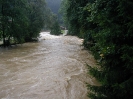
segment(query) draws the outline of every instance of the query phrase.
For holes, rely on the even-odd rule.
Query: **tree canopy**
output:
[[[39,36],[40,31],[44,28],[49,28],[50,26],[53,22],[51,18],[52,14],[52,13],[46,5],[46,4],[45,0],[12,0],[14,1],[8,0],[0,0],[0,38],[3,39],[3,45],[6,46],[10,45],[11,39],[13,39],[15,43],[22,43],[26,41],[31,41],[32,39],[33,38],[37,38],[35,37]]]
[[[133,60],[133,43],[131,42],[133,38],[133,19],[132,21],[133,14],[132,9],[133,11],[133,1],[131,0],[78,0],[63,0],[62,2],[62,6],[64,14],[64,18],[69,30],[69,33],[73,35],[77,35],[84,38],[84,46],[91,50],[98,62],[99,66],[98,68],[94,68],[88,65],[89,69],[89,73],[97,79],[101,85],[101,86],[88,85],[88,90],[89,88],[90,92],[88,96],[92,99],[132,99],[133,97],[133,66],[132,68]]]
[[[51,29],[50,34],[56,35],[60,35],[61,34],[61,30],[59,25],[57,16],[53,14],[52,18],[51,22],[52,20],[52,23],[50,29],[50,31]]]
[[[61,26],[63,24],[62,17],[62,16],[59,11],[61,4],[61,0],[46,0],[47,5],[48,7],[51,11],[52,13],[53,11],[53,15],[54,13],[57,17],[58,22]]]
[[[58,11],[60,7],[61,1],[62,0],[46,0],[46,2],[48,6],[54,14],[58,14]]]

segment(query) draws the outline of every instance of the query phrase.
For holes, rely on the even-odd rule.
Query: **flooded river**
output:
[[[10,48],[6,49],[0,49],[0,99],[88,99],[87,96],[87,90],[85,82],[92,84],[94,83],[94,79],[90,77],[87,74],[86,63],[87,63],[92,66],[96,64],[92,56],[85,50],[83,50],[82,43],[82,39],[76,38],[78,37],[66,36],[53,36],[51,35],[47,32],[42,32],[41,35],[40,41],[36,43],[28,43]]]

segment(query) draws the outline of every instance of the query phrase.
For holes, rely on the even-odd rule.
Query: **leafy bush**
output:
[[[61,30],[58,22],[56,22],[58,21],[54,22],[51,28],[51,30],[50,34],[57,35],[63,34],[61,32]]]
[[[57,16],[53,14],[52,17],[52,23],[50,29],[51,30],[50,34],[57,35],[63,34],[61,32],[60,26],[57,19]]]

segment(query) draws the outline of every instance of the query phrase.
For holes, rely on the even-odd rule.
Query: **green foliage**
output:
[[[35,1],[33,0],[29,0],[28,3],[29,10],[28,8],[27,12],[27,16],[29,20],[29,23],[27,31],[28,29],[28,33],[25,38],[26,41],[30,41],[31,40],[32,42],[32,38],[37,38],[35,37],[39,36],[39,33],[44,26],[45,24],[45,20],[46,8],[45,1],[43,0],[39,0]]]
[[[63,17],[65,24],[68,29],[69,33],[68,31],[68,34],[73,35],[78,35],[79,37],[83,37],[84,31],[87,27],[86,21],[85,21],[86,19],[85,18],[87,15],[87,11],[85,10],[83,10],[83,8],[88,2],[88,0],[80,1],[82,0],[75,0],[77,1],[73,0],[74,1],[70,0],[63,0],[61,6],[61,11],[63,15]]]
[[[61,3],[62,0],[46,0],[47,5],[50,10],[51,8],[51,12],[52,12],[57,15],[59,24],[62,25],[63,25],[63,22],[61,13],[59,13],[59,11]]]
[[[46,9],[45,0],[12,0],[14,1],[8,0],[1,0],[0,5],[0,36],[3,40],[4,46],[6,45],[6,40],[10,41],[10,39],[12,36],[17,43],[22,43],[26,41],[32,40],[32,38],[36,38],[39,34],[39,33],[44,26],[45,22],[45,16],[48,11],[46,11]]]
[[[50,28],[51,31],[50,34],[56,35],[60,35],[61,34],[61,30],[56,16],[54,14],[52,19],[53,21],[51,26],[51,30]]]
[[[49,8],[50,8],[55,15],[56,13],[58,17],[58,11],[60,6],[61,0],[46,0],[46,2]]]
[[[129,1],[128,2],[124,0],[120,1],[121,0],[96,0],[96,2],[90,5],[92,6],[87,8],[90,8],[91,15],[88,17],[88,21],[92,23],[93,22],[98,27],[92,28],[90,26],[92,38],[94,39],[96,43],[91,47],[90,48],[95,54],[95,56],[100,56],[96,58],[99,59],[99,62],[101,66],[101,72],[100,70],[91,68],[90,70],[90,74],[91,74],[98,79],[98,81],[102,84],[100,87],[92,86],[88,88],[93,92],[95,92],[89,96],[93,99],[132,99],[133,90],[133,87],[131,83],[133,82],[133,78],[132,76],[133,70],[132,66],[133,62],[133,56],[132,58],[133,52],[133,44],[130,42],[133,37],[132,33],[133,31],[132,25],[131,27],[133,12],[132,14],[131,9],[133,9],[133,2]],[[88,38],[88,43],[91,39]]]
[[[4,44],[5,47],[6,43],[5,45],[6,41],[7,38],[9,42],[10,41],[10,37],[14,37],[15,38],[21,42],[21,39],[19,38],[23,38],[24,34],[24,29],[27,25],[26,21],[27,21],[26,15],[24,15],[24,13],[26,10],[25,6],[26,2],[25,0],[16,0],[12,1],[8,0],[2,0],[0,4],[1,9],[0,10],[1,14],[0,12],[1,21],[0,19],[1,22],[0,27],[3,40]]]
[[[131,0],[81,0],[63,0],[63,9],[65,22],[66,22],[69,30],[69,34],[76,35],[84,37],[84,46],[88,48],[88,49],[92,51],[100,66],[99,68],[95,68],[89,67],[89,73],[97,79],[101,85],[101,86],[88,85],[88,88],[90,91],[89,97],[92,99],[133,99],[133,66],[132,68],[133,60],[133,43],[131,42],[133,38],[133,11],[132,13],[133,7],[133,1]]]

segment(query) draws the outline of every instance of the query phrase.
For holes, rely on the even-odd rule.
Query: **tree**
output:
[[[0,5],[1,9],[0,12],[1,10],[0,18],[1,16],[1,27],[0,27],[2,31],[1,30],[4,46],[11,44],[10,43],[10,37],[12,37],[16,38],[16,39],[21,41],[23,39],[21,39],[24,33],[24,32],[22,28],[23,27],[27,24],[23,23],[26,21],[24,21],[26,18],[23,12],[25,8],[25,0],[16,0],[12,1],[8,0],[4,1],[6,0],[2,0]],[[20,31],[21,33],[21,34],[19,33]],[[21,28],[21,32],[20,30]]]
[[[0,31],[1,29],[0,34],[2,36],[0,36],[3,40],[3,45],[6,46],[10,45],[10,38],[13,38],[15,42],[19,43],[23,43],[23,42],[32,40],[32,38],[36,38],[39,34],[39,33],[44,26],[45,22],[46,9],[45,0],[12,0],[14,1],[8,0],[1,0],[0,3]]]
[[[85,7],[88,2],[88,0],[80,1],[82,0],[72,0],[74,1],[70,0],[63,0],[61,4],[61,11],[62,9],[61,13],[62,11],[64,21],[69,31],[69,34],[74,35],[78,35],[79,37],[83,37],[83,34],[85,34],[81,32],[85,32],[83,30],[87,27],[86,24],[87,21],[85,21],[87,16],[86,16],[88,12],[85,10],[84,9],[84,5]]]
[[[29,24],[28,29],[28,33],[25,38],[26,41],[32,41],[32,38],[36,38],[39,34],[39,33],[41,30],[45,25],[45,21],[46,7],[45,0],[29,0],[28,3],[29,8],[28,13]]]
[[[46,0],[47,5],[51,10],[52,12],[58,16],[59,15],[58,11],[60,7],[61,1],[62,0]]]
[[[88,95],[93,99],[132,99],[133,97],[133,85],[132,87],[133,79],[133,66],[132,68],[133,60],[133,44],[131,43],[131,39],[133,39],[133,34],[132,36],[133,31],[132,22],[133,12],[132,14],[133,6],[133,2],[130,0],[96,0],[95,3],[91,4],[90,10],[91,14],[88,18],[90,23],[91,22],[92,22],[97,25],[93,28],[90,27],[93,39],[96,41],[95,45],[91,48],[96,57],[100,60],[99,63],[101,67],[99,68],[95,68],[89,67],[90,69],[89,71],[91,75],[93,75],[101,84],[101,86],[96,86],[88,85],[88,86],[92,93]]]
[[[60,35],[61,34],[61,30],[58,22],[57,16],[53,14],[52,18],[51,22],[52,20],[52,23],[50,29],[51,30],[50,34],[56,35]]]

